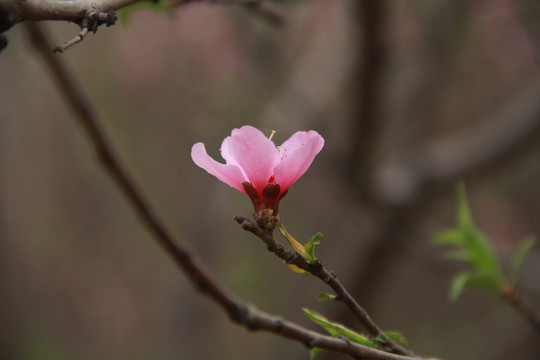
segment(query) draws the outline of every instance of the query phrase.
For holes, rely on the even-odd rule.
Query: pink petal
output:
[[[240,184],[246,180],[239,168],[233,165],[227,165],[219,163],[207,154],[204,144],[199,142],[192,146],[191,156],[195,164],[207,171],[209,173],[228,185],[245,193],[244,187]]]
[[[280,163],[274,170],[275,182],[281,186],[281,193],[285,191],[305,173],[313,161],[315,157],[320,151],[324,145],[324,139],[315,131],[310,131],[306,132],[296,132],[278,148],[282,159]]]
[[[244,126],[239,129],[233,129],[231,136],[224,140],[222,146],[222,155],[228,164],[234,165],[241,169],[242,173],[257,190],[261,195],[264,188],[273,174],[273,169],[280,161],[280,155],[274,143],[270,140],[259,130],[251,126]]]

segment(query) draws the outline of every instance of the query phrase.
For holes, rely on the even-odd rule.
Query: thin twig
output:
[[[53,50],[53,52],[57,52],[62,53],[69,48],[74,45],[77,44],[82,41],[87,34],[88,34],[89,30],[88,28],[82,28],[78,35],[72,39],[67,41],[63,44],[60,46],[56,46]]]
[[[110,10],[107,12],[101,12],[93,10],[88,10],[84,16],[81,22],[81,30],[77,36],[60,46],[56,46],[52,51],[62,53],[70,47],[79,43],[85,38],[89,31],[96,32],[98,27],[103,24],[110,26],[114,25],[117,19],[116,14],[114,10]]]
[[[77,116],[76,118],[84,128],[97,153],[102,164],[150,232],[157,243],[161,246],[184,273],[192,284],[202,293],[219,304],[229,315],[232,320],[251,330],[263,330],[301,343],[310,349],[315,347],[345,354],[357,359],[374,360],[411,360],[410,357],[393,354],[370,348],[340,338],[336,338],[320,334],[266,313],[247,303],[231,293],[211,276],[209,271],[194,257],[180,245],[175,240],[157,216],[127,173],[114,153],[99,124],[94,111],[76,82],[69,74],[58,56],[49,51],[51,46],[40,25],[30,22],[27,26],[32,42],[42,56],[58,84],[65,98]]]
[[[507,301],[529,321],[536,329],[536,330],[540,331],[540,316],[532,306],[528,302],[520,291],[516,288],[510,284],[506,284],[503,288],[501,292],[502,297]]]
[[[336,294],[336,300],[345,304],[353,313],[360,322],[372,336],[384,336],[387,341],[387,346],[388,350],[394,353],[409,356],[413,356],[412,352],[404,348],[391,339],[387,337],[378,325],[371,319],[367,313],[356,301],[332,272],[328,271],[320,262],[317,264],[311,264],[305,260],[294,251],[284,246],[275,239],[272,231],[268,231],[257,225],[257,223],[243,216],[235,216],[234,219],[241,225],[243,229],[252,233],[261,239],[266,245],[268,250],[276,255],[287,263],[292,264],[304,270],[317,277],[334,290]]]

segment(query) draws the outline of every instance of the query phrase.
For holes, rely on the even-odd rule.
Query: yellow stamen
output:
[[[270,135],[269,136],[269,140],[273,140],[272,139],[276,132],[275,130],[272,130]]]

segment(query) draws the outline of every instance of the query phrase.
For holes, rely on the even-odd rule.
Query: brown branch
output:
[[[85,38],[89,31],[89,28],[85,27],[83,27],[77,36],[72,39],[67,41],[63,44],[60,46],[56,46],[53,50],[53,52],[57,52],[62,53],[69,48],[74,45],[79,43],[80,42]]]
[[[0,32],[7,30],[10,27],[20,22],[30,20],[34,21],[53,20],[57,20],[74,22],[80,24],[87,12],[92,11],[103,13],[122,8],[137,2],[146,1],[156,1],[154,0],[85,0],[69,1],[47,0],[0,0]],[[268,0],[170,0],[172,6],[176,6],[197,1],[204,1],[212,3],[229,4],[235,4],[265,8],[269,11],[277,11],[271,7]]]
[[[109,26],[114,25],[116,19],[115,10],[142,0],[88,0],[66,1],[44,0],[0,0],[0,36],[5,39],[1,33],[16,24],[25,21],[61,20],[73,22],[80,25],[81,30],[77,36],[61,45],[54,48],[54,52],[63,52],[68,48],[82,41],[89,31],[96,32],[98,27],[103,24]],[[0,40],[0,52],[8,42]]]
[[[264,312],[236,297],[212,277],[207,269],[175,240],[158,217],[119,161],[98,122],[95,113],[80,88],[70,75],[58,56],[49,51],[51,46],[41,27],[37,23],[29,22],[27,28],[32,42],[44,59],[66,100],[71,107],[93,145],[101,163],[119,188],[158,244],[162,247],[187,277],[190,282],[202,293],[220,305],[229,315],[232,320],[250,330],[263,330],[303,344],[309,348],[315,347],[345,354],[357,359],[374,360],[411,360],[409,357],[388,353],[353,343],[346,339],[327,336],[312,331]]]
[[[409,193],[401,197],[409,201],[417,199],[420,193],[428,188],[440,187],[452,184],[466,176],[488,167],[503,159],[516,154],[540,136],[540,81],[536,78],[531,85],[486,116],[485,120],[475,123],[465,129],[435,138],[417,146],[416,150],[410,154],[409,160],[395,167],[395,172],[406,176],[396,177],[389,173],[388,180],[380,183],[386,185],[386,189],[381,189],[381,193],[394,192],[392,187],[404,188],[403,183],[407,183],[406,189]],[[403,205],[398,202],[393,205]]]
[[[262,19],[275,26],[283,26],[285,23],[285,16],[279,7],[275,5],[276,0],[170,0],[171,6],[176,7],[198,2],[206,2],[214,4],[229,5],[237,5],[249,12],[260,17]]]
[[[332,272],[328,271],[319,261],[317,264],[311,264],[306,261],[294,251],[284,246],[274,238],[272,229],[265,226],[261,227],[255,222],[243,216],[235,216],[234,219],[241,225],[243,229],[252,233],[261,239],[266,245],[268,250],[276,255],[288,264],[292,264],[308,272],[321,280],[336,292],[336,301],[340,301],[346,305],[370,334],[375,337],[381,335],[386,338],[388,350],[394,353],[409,356],[414,356],[411,352],[387,337],[378,325],[371,319],[367,313],[356,301]]]
[[[63,45],[54,47],[53,51],[61,53],[72,46],[81,42],[91,30],[94,34],[98,27],[103,24],[110,26],[114,24],[116,20],[115,10],[119,9],[137,2],[146,1],[161,1],[159,0],[85,0],[69,1],[47,0],[0,0],[0,52],[7,44],[7,39],[2,33],[18,23],[25,21],[32,21],[55,20],[73,22],[81,26],[81,31],[73,38],[67,41]],[[267,0],[160,0],[167,1],[171,7],[202,1],[232,5],[240,5],[245,9],[274,25],[279,26],[284,24],[284,15],[273,3]]]
[[[520,291],[516,288],[510,284],[505,284],[502,289],[501,296],[526,318],[537,331],[540,331],[540,316],[532,306],[528,302]]]
[[[96,32],[99,25],[104,24],[108,26],[114,25],[117,18],[114,10],[110,10],[106,13],[95,11],[90,9],[85,15],[81,23],[81,30],[78,35],[74,38],[66,42],[61,46],[56,46],[52,51],[61,53],[63,52],[72,46],[81,42],[85,38],[89,31]]]
[[[540,82],[537,78],[531,87],[518,94],[498,108],[483,121],[459,133],[449,135],[445,137],[432,140],[418,152],[424,155],[419,170],[420,176],[427,180],[454,179],[470,171],[486,164],[498,158],[514,148],[528,138],[537,135],[540,131],[540,103],[538,99],[540,95]]]
[[[68,1],[46,0],[27,0],[23,1],[17,0],[0,0],[0,7],[6,18],[4,22],[4,26],[11,26],[23,21],[30,20],[34,21],[53,20],[71,21],[80,25],[88,11],[94,11],[100,13],[104,13],[124,7],[143,0],[86,0]],[[0,32],[6,29],[0,26]]]
[[[384,32],[387,25],[387,0],[365,0],[351,2],[352,13],[357,17],[357,26],[355,40],[358,44],[354,70],[352,77],[352,92],[357,97],[353,99],[353,113],[351,117],[350,132],[351,139],[350,160],[348,164],[349,177],[353,184],[353,188],[357,190],[359,195],[369,200],[372,194],[370,190],[373,185],[373,171],[379,159],[379,148],[381,132],[384,125],[384,119],[382,115],[382,97],[383,77],[386,64],[387,54],[385,46]]]

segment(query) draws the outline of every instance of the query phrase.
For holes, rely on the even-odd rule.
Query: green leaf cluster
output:
[[[309,319],[323,328],[333,337],[342,337],[346,338],[352,342],[372,348],[378,348],[380,344],[385,344],[387,341],[386,337],[404,345],[408,344],[403,335],[397,332],[387,332],[383,334],[379,334],[376,338],[371,339],[339,323],[328,320],[325,316],[315,311],[303,307],[302,311]],[[313,348],[311,351],[311,359],[313,360],[316,355],[320,353],[323,350],[319,348]]]
[[[506,282],[515,282],[520,267],[526,254],[534,244],[534,238],[527,238],[520,247],[515,255],[512,267],[510,281],[505,277],[489,240],[478,229],[472,217],[468,203],[464,184],[459,184],[457,195],[457,227],[437,233],[432,240],[435,245],[445,245],[453,247],[445,252],[444,259],[461,262],[468,264],[468,269],[460,272],[453,278],[450,290],[450,299],[456,300],[466,288],[478,287],[499,293]]]

